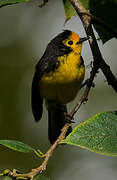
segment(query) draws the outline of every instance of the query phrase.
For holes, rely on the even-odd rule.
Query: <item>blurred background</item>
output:
[[[35,69],[35,65],[42,55],[49,41],[64,29],[69,29],[77,33],[83,38],[85,35],[82,25],[78,17],[74,17],[64,25],[65,19],[64,10],[62,0],[51,0],[44,8],[40,9],[38,6],[41,1],[33,1],[29,3],[13,5],[1,8],[0,9],[0,139],[13,139],[18,140],[40,149],[45,153],[50,146],[47,135],[47,113],[46,108],[44,108],[43,119],[37,123],[34,120],[31,109],[31,84]],[[63,180],[67,179],[80,180],[115,180],[117,176],[117,161],[116,157],[107,157],[76,147],[66,145],[57,148],[50,160],[45,175],[49,177],[53,180]],[[99,112],[110,110],[117,110],[117,96],[113,89],[109,87],[101,70],[95,79],[95,87],[91,90],[88,103],[82,106],[75,117],[77,124],[80,122],[85,120]],[[0,172],[6,168],[15,168],[26,172],[33,168],[38,166],[42,161],[35,156],[36,155],[19,153],[0,146]],[[101,41],[98,42],[102,53],[105,60],[111,67],[117,77],[117,64],[116,60],[117,52],[116,48],[117,46],[117,40],[112,39],[103,45],[102,45]],[[89,65],[93,59],[88,42],[83,43],[82,55],[85,61],[86,69],[86,79],[89,77],[90,71]],[[70,103],[68,106],[69,111],[77,102],[83,91],[83,89],[74,102]]]

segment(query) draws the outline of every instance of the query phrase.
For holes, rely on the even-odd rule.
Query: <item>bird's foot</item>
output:
[[[81,86],[81,88],[85,86],[86,85],[89,87],[95,87],[94,81],[93,83],[90,79],[88,79],[86,80],[85,81]]]
[[[74,118],[70,115],[66,113],[65,112],[66,122],[69,123],[75,123]]]

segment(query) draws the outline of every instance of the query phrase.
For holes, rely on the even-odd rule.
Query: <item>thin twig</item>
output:
[[[72,123],[66,123],[63,128],[62,127],[61,133],[57,139],[54,143],[46,153],[43,157],[44,159],[41,165],[38,167],[34,169],[33,169],[29,172],[24,174],[20,174],[13,170],[14,171],[9,171],[9,173],[8,174],[13,177],[17,178],[21,178],[21,177],[29,179],[28,178],[30,178],[32,180],[33,180],[34,177],[41,173],[45,170],[46,170],[47,164],[49,160],[52,155],[53,152],[59,144],[61,140],[63,140],[65,137],[69,127],[72,126]],[[92,85],[91,83],[93,80],[95,76],[95,74],[92,69],[89,81],[90,82],[87,86],[79,102],[69,114],[70,117],[73,118],[75,114],[78,110],[82,104],[88,100],[88,96],[90,89]]]
[[[46,171],[46,168],[48,161],[50,158],[53,152],[56,148],[60,141],[64,139],[67,131],[68,129],[72,124],[70,123],[66,123],[64,127],[62,128],[61,133],[60,135],[54,143],[46,153],[44,156],[44,159],[42,163],[39,167],[36,168],[31,170],[31,172],[23,174],[20,174],[13,170],[14,171],[9,171],[9,172],[8,174],[13,177],[18,178],[20,177],[21,179],[21,177],[29,179],[27,178],[30,178],[32,180],[34,177],[40,173],[42,173],[45,169]]]
[[[84,92],[79,102],[78,103],[74,108],[69,114],[72,119],[73,119],[74,116],[77,111],[78,111],[82,104],[87,102],[88,101],[88,97],[91,87],[93,87],[93,81],[95,77],[95,76],[98,71],[95,71],[95,69],[93,67],[92,70],[90,73],[90,79],[89,77],[88,82]]]

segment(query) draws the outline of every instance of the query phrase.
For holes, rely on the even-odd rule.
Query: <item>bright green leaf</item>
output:
[[[34,150],[32,147],[19,141],[13,140],[0,140],[0,144],[7,147],[8,148],[12,149],[13,150],[25,153],[33,152]]]
[[[27,2],[31,0],[0,0],[0,7],[7,5],[19,3],[23,2]]]
[[[64,140],[60,143],[66,143],[72,145],[81,147],[100,154],[111,156],[117,156],[117,112],[103,112],[105,113],[100,113],[96,115],[82,123],[81,123],[76,127],[74,129],[71,134],[68,135],[65,140]]]
[[[43,176],[39,176],[34,179],[35,180],[51,180],[48,178]]]
[[[77,14],[72,5],[70,1],[71,0],[63,0],[64,7],[66,19],[65,22],[67,22],[72,16],[76,16]]]
[[[8,169],[4,170],[4,171],[0,173],[0,176],[5,176],[9,174],[11,172],[9,171],[11,170]]]

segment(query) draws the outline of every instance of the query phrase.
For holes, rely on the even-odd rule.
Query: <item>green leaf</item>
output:
[[[82,123],[81,123],[76,127],[74,129],[71,134],[68,135],[65,140],[64,140],[60,143],[65,143],[87,149],[94,152],[105,155],[112,156],[117,156],[117,112],[103,112],[105,113],[100,113],[96,115]]]
[[[91,14],[101,19],[102,20],[112,28],[115,29],[117,29],[117,23],[115,23],[115,19],[117,19],[117,13],[115,13],[117,8],[117,0],[80,0],[84,7],[90,10]],[[94,25],[94,26],[100,37],[103,42],[103,43],[107,41],[112,38],[113,38],[113,35],[105,29],[100,26],[96,25]]]
[[[89,9],[90,1],[91,0],[80,0],[80,1],[86,9]]]
[[[71,0],[63,0],[64,7],[66,20],[64,21],[67,22],[72,16],[76,16],[77,14],[72,5],[70,1]]]
[[[115,13],[117,9],[117,0],[90,0],[90,3],[89,8],[91,13],[95,16],[99,18],[109,25],[111,28],[116,29],[117,29],[117,23],[115,23],[115,21],[117,18],[117,13]],[[103,42],[103,43],[107,41],[112,38],[113,38],[113,35],[105,29],[99,26],[95,25],[94,26]]]
[[[0,7],[7,5],[19,3],[23,2],[27,2],[31,0],[0,0]]]
[[[12,177],[6,176],[1,179],[3,180],[12,180]]]
[[[10,170],[8,169],[4,170],[1,174],[0,172],[0,179],[5,180],[12,180],[12,179],[9,175]],[[1,176],[2,176],[2,177],[1,178]],[[4,177],[3,178],[3,176],[4,176]]]
[[[86,8],[90,10],[91,14],[92,14],[97,17],[104,21],[107,24],[112,28],[115,29],[117,29],[117,23],[115,23],[115,19],[117,19],[117,13],[115,13],[117,8],[117,0],[85,0],[87,1],[83,0],[80,0],[84,6]],[[100,37],[103,42],[103,43],[107,41],[112,38],[113,38],[113,35],[105,29],[97,25],[94,25],[94,26]]]
[[[0,176],[6,176],[11,172],[9,171],[11,170],[8,169],[4,170],[4,171],[0,173]]]
[[[42,176],[38,176],[33,180],[51,180],[49,178]]]
[[[0,144],[4,146],[13,150],[25,153],[29,153],[35,151],[32,147],[19,141],[13,140],[0,140]]]

